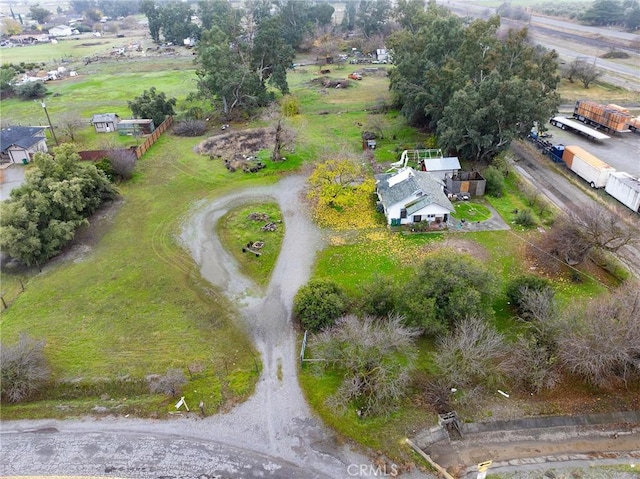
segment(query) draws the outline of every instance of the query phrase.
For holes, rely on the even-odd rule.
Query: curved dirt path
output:
[[[330,467],[332,477],[344,476],[347,464],[369,462],[363,457],[357,456],[337,445],[333,437],[311,414],[297,381],[297,361],[298,355],[295,332],[291,323],[291,307],[295,293],[309,278],[316,254],[323,246],[322,234],[309,219],[303,199],[304,177],[297,175],[284,178],[275,185],[242,190],[199,207],[196,213],[185,223],[181,239],[197,263],[204,278],[224,291],[230,298],[240,304],[246,327],[261,355],[264,369],[255,393],[249,400],[238,406],[229,414],[211,418],[216,428],[222,427],[244,447],[259,447],[263,452],[301,464],[310,462],[321,470]],[[213,232],[217,221],[230,210],[242,203],[276,200],[282,211],[285,227],[282,248],[265,295],[261,296],[253,283],[239,273],[235,260],[226,252]]]
[[[364,465],[368,468],[371,460],[345,446],[313,416],[307,405],[297,380],[297,348],[295,332],[290,319],[292,301],[297,289],[308,280],[316,253],[324,246],[321,233],[308,218],[302,196],[305,177],[290,176],[271,186],[243,189],[221,198],[199,203],[184,222],[180,239],[200,267],[202,276],[216,286],[239,305],[245,325],[261,355],[263,371],[253,396],[227,413],[201,419],[196,415],[160,421],[109,417],[100,419],[27,421],[15,421],[1,424],[0,475],[84,475],[132,477],[236,478],[245,477],[308,478],[335,478],[350,477]],[[277,200],[282,210],[286,229],[281,252],[268,287],[264,294],[248,279],[241,275],[231,255],[223,249],[215,233],[215,223],[227,212],[241,203]]]

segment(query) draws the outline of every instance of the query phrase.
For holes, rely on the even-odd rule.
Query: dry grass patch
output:
[[[274,147],[274,130],[269,127],[264,127],[245,130],[227,132],[208,138],[195,147],[194,151],[199,154],[219,157],[223,159],[234,160],[238,160],[242,159],[246,156],[255,156],[258,151]]]

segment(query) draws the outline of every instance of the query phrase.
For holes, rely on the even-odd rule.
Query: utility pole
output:
[[[42,107],[43,108],[47,118],[51,131],[52,136],[56,144],[56,146],[59,146],[59,143],[55,134],[54,129],[49,116],[46,106],[46,105],[44,101],[40,103]]]

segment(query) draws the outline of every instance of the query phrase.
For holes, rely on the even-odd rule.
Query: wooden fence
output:
[[[82,160],[87,161],[98,161],[104,158],[108,158],[112,155],[117,154],[131,155],[136,160],[142,157],[157,140],[173,123],[173,117],[169,116],[153,132],[142,144],[137,147],[105,150],[88,150],[78,152]]]
[[[154,131],[141,145],[136,148],[135,152],[138,159],[142,157],[148,150],[157,140],[173,123],[173,117],[169,115]]]

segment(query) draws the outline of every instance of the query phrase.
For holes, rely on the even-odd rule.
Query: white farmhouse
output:
[[[395,226],[425,222],[432,223],[447,223],[450,213],[456,211],[443,191],[443,185],[429,173],[415,170],[411,168],[405,168],[396,173],[386,173],[375,175],[376,183],[376,191],[389,225]]]
[[[65,25],[58,25],[48,30],[49,31],[49,35],[52,36],[57,37],[70,36],[74,34],[74,30],[69,26]]]

